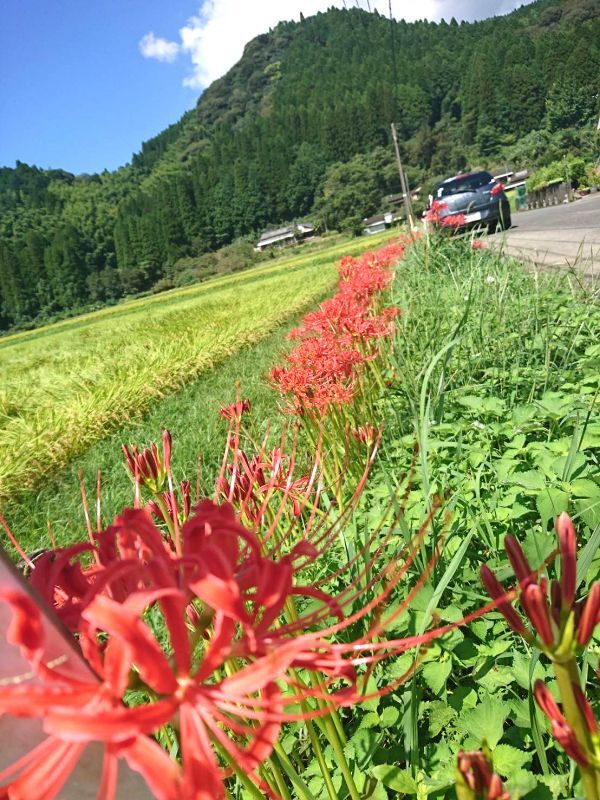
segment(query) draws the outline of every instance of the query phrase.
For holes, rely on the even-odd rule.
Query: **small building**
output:
[[[283,246],[292,244],[296,242],[296,238],[294,230],[292,226],[288,226],[277,229],[263,232],[257,244],[255,249],[260,252],[270,246]]]
[[[277,246],[281,247],[291,245],[315,235],[315,229],[313,225],[307,222],[301,222],[295,225],[286,226],[279,229],[264,231],[255,247],[256,251],[261,252],[268,247],[273,246]]]
[[[298,233],[302,239],[309,238],[315,235],[315,229],[313,225],[307,222],[301,222],[296,225],[296,229]]]
[[[379,214],[363,220],[363,235],[372,235],[384,231],[388,226],[385,218],[392,215]]]
[[[402,221],[402,215],[397,212],[388,212],[382,213],[363,220],[363,235],[372,235],[383,231],[392,226],[392,224]]]

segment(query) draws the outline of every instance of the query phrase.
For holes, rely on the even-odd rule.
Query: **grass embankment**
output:
[[[439,543],[442,553],[429,583],[415,600],[398,634],[418,631],[434,619],[455,620],[486,601],[479,577],[479,565],[487,562],[503,580],[512,575],[503,547],[504,534],[511,532],[521,541],[532,565],[539,566],[557,545],[551,529],[554,516],[567,509],[577,525],[583,564],[581,595],[600,574],[600,419],[598,400],[600,385],[600,309],[594,298],[570,283],[568,276],[537,276],[524,272],[521,265],[485,251],[473,251],[461,242],[446,242],[429,251],[424,245],[413,250],[399,266],[395,301],[403,308],[392,360],[398,378],[383,401],[387,424],[381,464],[387,479],[369,490],[371,507],[387,502],[389,487],[410,465],[414,441],[420,448],[402,529],[404,536],[422,520],[435,493],[445,493],[450,518],[439,512],[415,565],[419,573]],[[391,765],[377,768],[389,787],[410,794],[444,792],[453,784],[457,750],[479,748],[486,739],[497,771],[508,780],[511,797],[547,798],[573,795],[573,772],[566,756],[546,733],[546,727],[528,692],[533,679],[541,676],[553,688],[551,667],[511,632],[499,613],[492,613],[465,629],[453,633],[421,654],[425,664],[410,683],[378,707],[380,719],[404,707],[404,724],[391,735],[383,722],[366,730],[364,718],[357,720],[356,744],[368,742],[372,763]],[[598,638],[584,657],[590,678],[598,665]],[[394,675],[410,665],[413,656],[406,654],[394,668]]]
[[[39,484],[41,478],[61,467],[107,433],[150,408],[153,403],[187,383],[243,347],[259,341],[332,288],[336,280],[335,261],[347,252],[359,252],[387,239],[388,235],[342,243],[320,252],[285,257],[243,273],[121,305],[29,332],[0,339],[0,500],[5,500]]]

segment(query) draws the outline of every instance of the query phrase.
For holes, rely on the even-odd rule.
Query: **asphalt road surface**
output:
[[[488,237],[491,245],[502,248],[503,252],[548,270],[575,269],[588,278],[600,278],[600,191],[569,204],[515,213],[511,216],[513,225],[510,230]]]

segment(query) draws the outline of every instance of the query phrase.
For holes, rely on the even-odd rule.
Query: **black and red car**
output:
[[[502,184],[495,181],[490,173],[482,171],[458,175],[447,179],[435,187],[433,195],[430,195],[429,210],[426,215],[427,219],[435,223],[456,228],[469,228],[479,226],[486,226],[489,232],[495,232],[499,227],[503,230],[511,227],[511,215],[509,202]]]

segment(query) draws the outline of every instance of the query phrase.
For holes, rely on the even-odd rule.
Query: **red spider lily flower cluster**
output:
[[[500,776],[494,772],[488,757],[480,751],[469,752],[459,751],[457,758],[457,774],[456,791],[458,800],[509,800],[509,794],[504,788]]]
[[[462,227],[467,224],[467,219],[465,214],[461,213],[457,214],[444,216],[441,220],[441,224],[443,227],[456,229]]]
[[[320,417],[332,407],[338,407],[350,403],[357,393],[362,368],[366,363],[376,358],[380,349],[378,343],[392,333],[399,310],[395,307],[379,308],[381,295],[393,280],[393,266],[403,255],[407,242],[403,239],[373,252],[364,253],[360,258],[346,257],[340,261],[338,290],[335,296],[323,303],[318,310],[305,316],[301,327],[292,332],[291,337],[300,341],[288,356],[286,366],[274,369],[271,374],[273,383],[281,393],[291,398],[291,410],[298,414],[311,413]]]
[[[443,219],[442,212],[448,209],[448,204],[444,201],[434,200],[427,211],[424,215],[424,219],[426,223],[431,223],[433,226],[441,223]]]
[[[164,484],[170,468],[171,452],[171,434],[165,430],[163,437],[161,454],[156,444],[152,443],[149,448],[144,448],[140,453],[135,445],[130,446],[122,445],[122,449],[127,461],[131,473],[135,480],[143,482],[153,491],[158,491]]]
[[[12,591],[0,593],[0,603],[8,604],[13,615],[7,639],[31,665],[27,674],[0,685],[0,715],[41,718],[47,738],[22,759],[0,773],[3,797],[57,798],[87,746],[98,742],[104,747],[104,769],[99,797],[113,799],[120,760],[141,774],[154,796],[168,800],[218,800],[225,797],[224,781],[240,769],[268,797],[278,797],[256,772],[259,765],[269,756],[284,723],[316,717],[394,689],[407,675],[372,694],[364,694],[365,680],[378,664],[412,647],[429,642],[454,627],[456,623],[404,639],[385,639],[385,630],[404,612],[433,569],[438,551],[412,587],[389,613],[382,612],[411,568],[427,530],[429,519],[412,539],[390,559],[394,528],[379,526],[351,561],[315,582],[312,566],[336,541],[364,486],[364,480],[346,509],[334,523],[308,510],[299,526],[278,525],[276,509],[267,526],[246,527],[230,503],[199,502],[174,538],[153,523],[149,508],[126,509],[107,529],[94,532],[91,541],[50,551],[31,564],[31,582],[77,639],[92,676],[89,681],[75,680],[50,659],[38,608],[27,595]],[[289,467],[269,468],[282,479],[285,493],[301,491],[292,479]],[[306,486],[306,504],[317,505],[312,486]],[[169,757],[176,741],[179,760]],[[286,464],[281,453],[271,456]],[[139,699],[132,705],[131,690]]]
[[[530,566],[518,542],[511,536],[505,537],[505,548],[518,583],[520,605],[530,627],[512,605],[513,591],[507,594],[492,572],[485,565],[480,569],[484,585],[511,628],[528,642],[542,651],[551,661],[562,703],[562,712],[543,681],[537,681],[534,688],[535,700],[550,722],[551,733],[567,754],[579,765],[586,796],[593,798],[600,796],[600,739],[597,722],[583,690],[576,655],[588,645],[596,627],[600,622],[600,581],[593,582],[585,600],[576,600],[577,580],[577,545],[575,528],[569,516],[563,512],[556,521],[560,558],[560,579],[550,583]]]
[[[229,420],[237,418],[240,418],[251,410],[251,404],[249,399],[238,399],[237,401],[227,406],[220,409],[220,415],[224,418]]]
[[[281,447],[274,447],[268,451],[263,447],[260,452],[249,457],[239,446],[239,437],[229,435],[229,443],[230,461],[224,461],[216,485],[217,492],[221,499],[234,503],[240,516],[251,523],[263,521],[266,507],[272,505],[277,494],[281,504],[276,517],[281,518],[286,501],[290,501],[293,516],[298,518],[304,510],[308,502],[318,503],[320,489],[316,464],[310,474],[296,477],[296,462],[294,453],[290,454],[284,453]]]
[[[486,247],[486,243],[481,239],[473,239],[471,242],[471,249],[475,250],[479,250],[487,248]]]
[[[575,731],[573,727],[567,720],[546,685],[541,680],[537,680],[534,686],[534,696],[538,705],[550,722],[551,733],[570,758],[582,767],[587,768],[592,767],[596,769],[600,776],[600,740],[598,724],[590,704],[578,683],[571,684],[571,690],[587,735],[583,737]]]
[[[481,568],[481,577],[488,594],[496,601],[500,610],[511,628],[530,643],[534,644],[550,658],[570,657],[575,648],[587,645],[600,618],[600,581],[594,583],[585,601],[575,601],[576,581],[576,533],[568,514],[562,513],[556,523],[561,559],[561,579],[551,581],[549,597],[547,578],[538,579],[537,572],[531,568],[518,541],[511,535],[505,536],[505,548],[514,573],[519,582],[521,607],[532,628],[527,628],[522,618],[508,600],[504,589],[490,569],[485,564]]]
[[[498,196],[504,191],[505,187],[501,182],[497,182],[493,187],[489,193],[493,196]]]

